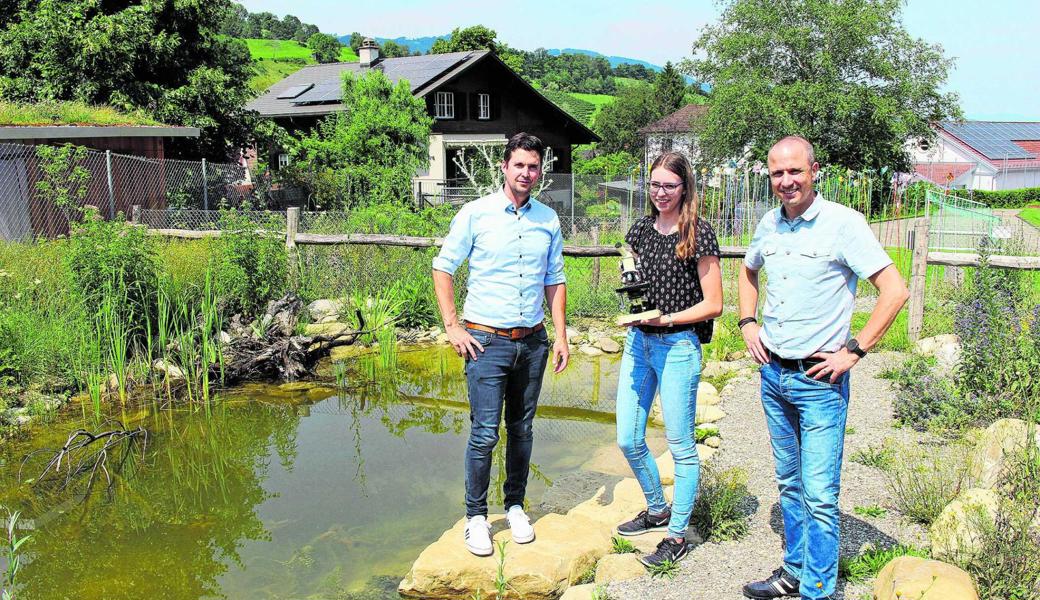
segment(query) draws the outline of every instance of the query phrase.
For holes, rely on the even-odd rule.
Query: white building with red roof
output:
[[[912,147],[915,175],[945,187],[984,190],[1004,190],[1040,186],[1040,122],[963,121],[959,122],[943,122],[936,127],[938,137],[932,142],[919,142]]]

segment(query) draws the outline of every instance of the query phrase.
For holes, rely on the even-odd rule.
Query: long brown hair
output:
[[[659,168],[667,170],[680,177],[683,185],[678,225],[679,241],[676,246],[676,254],[678,258],[684,260],[694,255],[698,213],[698,198],[695,186],[694,172],[689,162],[684,155],[676,152],[666,152],[657,157],[651,166],[650,173]],[[650,202],[651,213],[655,219],[660,214],[654,203]]]

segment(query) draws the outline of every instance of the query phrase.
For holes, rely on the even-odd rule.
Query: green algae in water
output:
[[[34,528],[32,543],[25,549],[30,559],[21,573],[21,597],[35,599],[244,598],[390,598],[419,552],[464,514],[462,459],[469,425],[462,361],[443,348],[400,352],[397,371],[385,371],[359,360],[350,364],[346,388],[315,386],[247,386],[215,402],[211,411],[164,410],[115,415],[149,430],[148,448],[135,468],[116,474],[110,495],[101,488],[83,502],[38,494],[27,484],[16,481],[19,461],[31,449],[59,446],[80,421],[59,421],[35,433],[31,445],[12,443],[1,449],[0,503],[19,509]],[[559,378],[547,373],[537,422],[529,500],[536,505],[549,480],[578,468],[597,446],[613,441],[613,397],[616,384],[616,358],[594,361],[578,360]],[[499,469],[488,495],[492,510],[500,510],[502,473]]]

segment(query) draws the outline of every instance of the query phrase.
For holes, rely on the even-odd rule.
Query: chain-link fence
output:
[[[113,219],[121,213],[129,215],[134,206],[155,210],[174,209],[178,211],[215,208],[222,203],[238,204],[252,192],[246,168],[235,164],[144,158],[82,148],[77,151],[56,151],[54,147],[11,144],[0,144],[0,240],[24,240],[62,235],[69,231],[70,221],[79,217],[81,206],[94,205],[103,217]]]

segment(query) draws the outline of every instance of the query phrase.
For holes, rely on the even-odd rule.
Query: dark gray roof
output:
[[[1006,122],[984,121],[966,121],[961,123],[953,122],[942,122],[942,128],[990,160],[1015,159],[1034,159],[1035,155],[1014,142],[1019,141],[1033,141],[1040,140],[1040,122]]]
[[[344,109],[341,102],[342,76],[344,72],[361,73],[362,69],[358,62],[307,65],[270,87],[263,95],[247,104],[248,109],[254,110],[267,117],[288,116],[323,115]],[[430,55],[390,58],[382,58],[370,68],[382,71],[393,83],[406,79],[409,83],[412,93],[420,97],[435,84],[458,73],[489,53],[485,50]],[[291,87],[313,85],[297,97],[289,98],[278,98]]]

